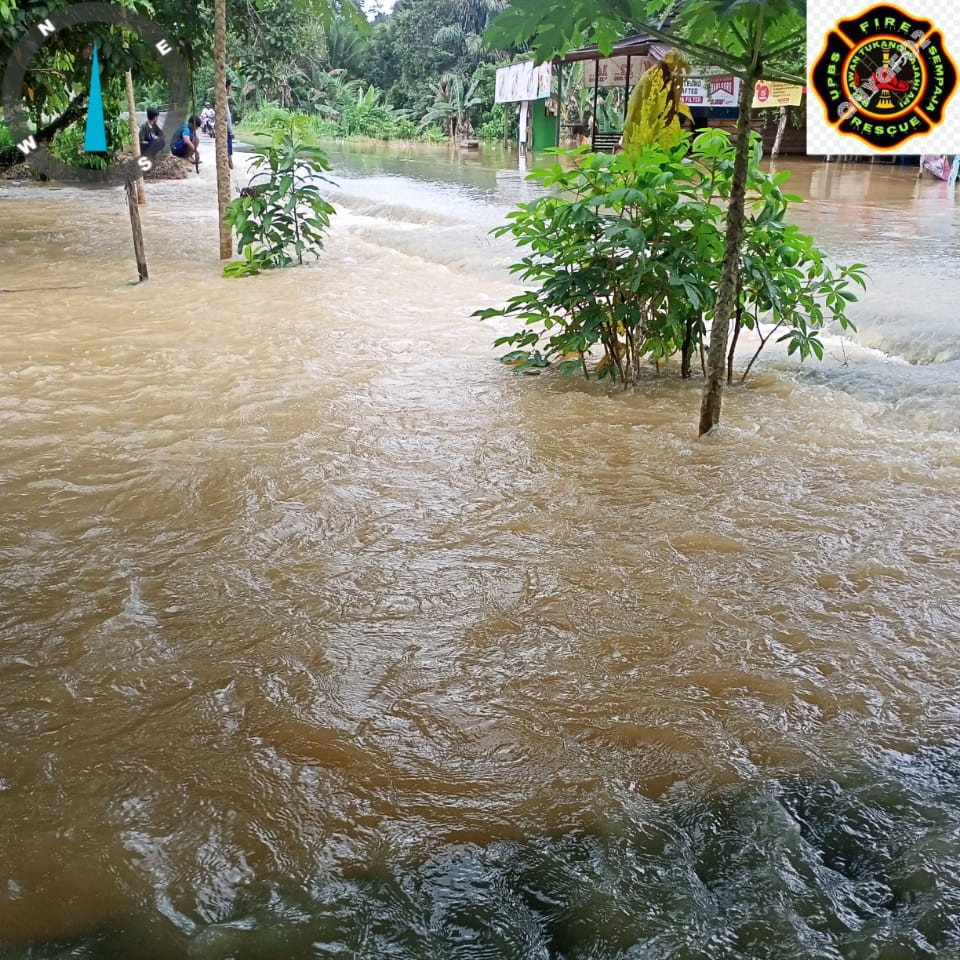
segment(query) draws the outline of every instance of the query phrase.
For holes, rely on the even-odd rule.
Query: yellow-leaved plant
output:
[[[623,151],[630,155],[634,155],[655,142],[666,149],[675,146],[680,140],[681,134],[680,117],[685,116],[692,120],[692,115],[682,99],[683,78],[690,72],[690,64],[674,49],[645,73],[635,88],[629,102],[623,138]]]

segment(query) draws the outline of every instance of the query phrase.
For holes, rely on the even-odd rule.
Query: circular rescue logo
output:
[[[187,119],[190,87],[187,67],[176,47],[160,25],[115,3],[93,2],[72,4],[51,12],[23,35],[13,52],[3,74],[2,97],[4,120],[26,162],[52,179],[97,184],[115,184],[135,179],[152,169],[158,153],[168,147],[165,140],[159,140],[147,154],[106,169],[97,169],[60,162],[37,140],[24,108],[24,97],[30,86],[30,72],[44,46],[57,40],[70,56],[89,60],[89,80],[84,89],[71,91],[71,101],[86,106],[84,152],[101,156],[107,150],[106,121],[116,119],[105,113],[102,89],[110,78],[100,72],[96,43],[90,44],[88,37],[78,31],[91,25],[101,28],[120,28],[122,37],[138,39],[145,54],[154,59],[166,81],[170,97],[164,128],[175,136]]]
[[[878,150],[892,150],[913,137],[927,135],[943,122],[947,106],[956,89],[957,69],[945,46],[942,34],[931,21],[918,18],[891,4],[879,4],[869,8],[857,17],[841,21],[827,34],[824,49],[811,68],[811,86],[823,105],[828,123],[840,133],[855,137]]]

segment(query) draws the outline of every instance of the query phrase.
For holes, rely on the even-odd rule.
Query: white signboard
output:
[[[644,56],[634,56],[629,58],[625,56],[593,61],[584,61],[584,86],[591,89],[595,86],[606,87],[624,87],[627,83],[628,58],[629,60],[629,81],[632,87],[639,79],[655,62],[652,58]]]
[[[505,103],[544,99],[551,95],[552,73],[552,66],[549,62],[536,67],[531,60],[498,69],[496,75],[495,103]]]
[[[682,100],[690,106],[728,108],[734,108],[738,107],[741,88],[741,79],[730,76],[716,76],[716,77],[693,79],[684,79]]]

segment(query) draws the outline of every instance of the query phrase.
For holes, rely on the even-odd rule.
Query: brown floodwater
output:
[[[151,281],[136,286],[123,193],[20,184],[0,186],[0,958],[596,958],[960,958],[960,320],[959,209],[948,188],[902,167],[794,162],[793,190],[809,198],[796,215],[837,259],[867,262],[873,287],[856,309],[857,335],[828,338],[825,363],[810,367],[773,352],[747,387],[728,391],[720,433],[696,440],[699,384],[651,374],[637,396],[574,380],[517,377],[496,362],[492,340],[510,329],[469,315],[514,293],[509,243],[488,236],[514,202],[534,196],[509,155],[449,158],[443,150],[336,150],[331,199],[339,211],[319,263],[243,280],[220,277],[212,174],[149,187],[144,222]]]

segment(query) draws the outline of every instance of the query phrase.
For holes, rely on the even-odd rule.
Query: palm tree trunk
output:
[[[751,109],[757,76],[752,73],[749,77],[744,77],[742,83],[736,132],[736,156],[727,213],[727,226],[722,271],[711,330],[706,373],[700,414],[699,435],[703,436],[719,424],[722,401],[730,320],[735,308],[739,262],[745,215],[745,199],[750,151]]]
[[[226,50],[226,0],[214,0],[214,73],[215,95],[215,145],[219,223],[220,260],[230,259],[233,255],[233,240],[230,226],[226,219],[227,209],[231,200],[231,181],[227,148]]]
[[[135,159],[140,157],[140,149],[139,128],[137,122],[134,89],[133,85],[132,72],[128,69],[125,73],[126,96],[127,94],[132,155]],[[145,190],[143,177],[139,177],[136,182],[136,195],[138,205],[145,205]]]

